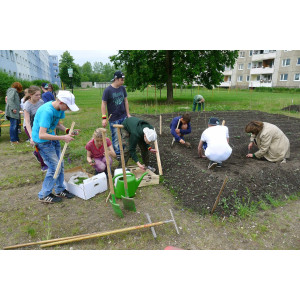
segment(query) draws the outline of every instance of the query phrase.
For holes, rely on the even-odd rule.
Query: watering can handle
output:
[[[113,177],[113,181],[118,177],[123,176],[123,173],[119,173],[121,174],[118,174]],[[126,173],[126,175],[131,175],[136,176],[132,173]]]

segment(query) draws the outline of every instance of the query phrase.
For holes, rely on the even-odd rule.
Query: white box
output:
[[[80,167],[77,167],[72,169],[65,171],[65,179],[64,183],[68,191],[73,194],[85,200],[87,200],[93,197],[97,194],[104,192],[108,189],[107,182],[106,174],[104,172],[93,176],[85,172],[85,170]],[[78,185],[72,182],[69,182],[72,176],[77,176],[79,175],[82,177],[90,177],[87,179],[83,180],[83,183]]]

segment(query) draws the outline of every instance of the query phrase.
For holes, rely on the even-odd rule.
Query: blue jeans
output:
[[[43,183],[42,188],[38,195],[40,199],[45,197],[52,193],[53,187],[55,190],[56,195],[61,192],[65,189],[65,185],[63,184],[64,180],[64,163],[62,160],[60,171],[57,178],[55,180],[53,177],[55,173],[61,153],[61,149],[59,141],[53,141],[55,140],[42,143],[37,143],[36,145],[38,149],[41,156],[48,167],[48,169]]]
[[[18,121],[19,121],[18,119],[10,118],[10,141],[13,142],[19,141],[18,130]]]
[[[205,103],[203,102],[201,103],[193,103],[193,111],[194,113],[198,104],[198,110],[196,111],[201,111],[201,106],[202,104],[202,109],[205,110]]]
[[[117,132],[117,128],[113,127],[114,124],[122,124],[125,119],[127,118],[127,116],[125,117],[115,121],[111,121],[109,122],[110,126],[110,128],[112,136],[112,144],[115,152],[118,157],[120,157],[120,150],[119,145]]]

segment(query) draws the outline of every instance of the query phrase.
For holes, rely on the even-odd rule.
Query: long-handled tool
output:
[[[128,189],[127,176],[125,166],[125,161],[123,147],[121,135],[120,128],[123,128],[123,125],[120,125],[116,124],[112,126],[118,129],[117,130],[119,144],[121,159],[123,175],[124,186],[125,192],[125,198],[122,194],[122,198],[123,204],[125,209],[136,212],[135,201],[131,198],[129,198]]]
[[[156,153],[157,162],[159,171],[159,175],[163,175],[163,173],[162,169],[160,156],[159,152],[158,143],[156,139],[154,142]]]
[[[218,195],[213,207],[211,211],[211,215],[213,213],[217,206],[219,202],[220,198],[221,195],[223,191],[228,180],[228,177],[226,176],[223,183]]]
[[[175,141],[175,137],[174,136],[172,142],[171,146],[172,148]],[[180,120],[179,118],[176,129],[178,129],[179,128]]]
[[[120,229],[109,231],[97,233],[94,233],[89,235],[78,237],[74,237],[68,240],[67,239],[60,241],[51,243],[53,242],[44,241],[48,243],[46,243],[41,245],[40,247],[42,248],[49,247],[57,245],[75,242],[105,236],[118,233],[125,232],[142,229],[151,227],[150,228],[168,223],[173,223],[175,227],[177,234],[180,234],[175,220],[171,209],[168,211],[170,211],[172,219],[164,221],[162,221],[151,223]]]
[[[104,149],[105,151],[105,155],[107,167],[107,171],[109,182],[110,189],[110,193],[112,198],[110,201],[110,202],[115,213],[120,217],[124,217],[122,211],[120,207],[116,202],[115,194],[113,184],[110,166],[110,162],[108,153],[108,149],[106,139],[106,129],[100,127],[101,133],[102,131]]]
[[[56,170],[54,175],[53,178],[56,179],[60,170],[60,169],[62,162],[63,159],[68,145],[69,143],[66,142],[64,146],[63,151],[62,150],[61,154]],[[72,122],[71,127],[69,133],[69,135],[71,135],[73,131],[75,124],[75,122]]]

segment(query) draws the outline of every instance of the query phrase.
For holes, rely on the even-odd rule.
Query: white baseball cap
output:
[[[70,91],[60,90],[57,95],[56,97],[62,102],[66,104],[71,111],[78,111],[79,109],[77,105],[75,103],[75,98],[73,94]]]
[[[148,141],[151,142],[155,141],[157,139],[157,135],[154,129],[151,129],[147,127],[146,126],[143,130],[144,134],[145,134]]]

